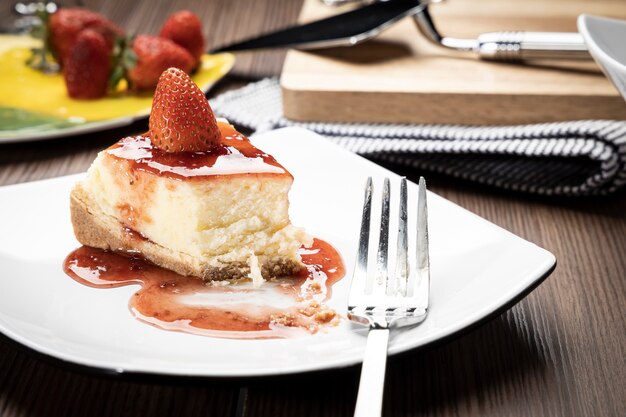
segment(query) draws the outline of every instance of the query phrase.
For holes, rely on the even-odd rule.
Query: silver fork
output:
[[[407,205],[407,178],[401,178],[396,258],[394,274],[389,274],[388,269],[389,261],[390,179],[385,177],[382,194],[379,241],[377,247],[375,271],[368,271],[368,263],[372,206],[373,182],[370,176],[366,184],[358,251],[357,258],[348,301],[348,316],[351,320],[370,326],[362,368],[355,412],[355,417],[374,416],[381,416],[385,370],[390,328],[418,324],[426,318],[429,298],[429,268],[426,190],[424,177],[420,177],[419,183],[417,207],[417,226],[414,250],[409,254],[409,219]]]

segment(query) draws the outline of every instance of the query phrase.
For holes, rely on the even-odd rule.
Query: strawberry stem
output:
[[[122,79],[126,79],[130,90],[132,87],[130,79],[127,75],[127,72],[137,64],[138,58],[132,48],[134,37],[134,35],[129,35],[127,36],[117,38],[112,55],[112,66],[111,75],[109,79],[109,85],[110,89],[114,90]]]
[[[54,56],[50,44],[48,30],[48,24],[51,13],[46,9],[45,5],[42,4],[35,13],[39,21],[39,24],[33,25],[30,30],[30,35],[33,37],[42,41],[42,47],[31,48],[31,56],[27,59],[26,64],[32,68],[47,73],[56,73],[60,70],[60,65],[52,59],[49,59]]]

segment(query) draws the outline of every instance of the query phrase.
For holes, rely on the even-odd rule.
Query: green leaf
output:
[[[118,65],[118,66],[113,67],[113,69],[109,78],[109,85],[110,89],[114,89],[116,88],[118,84],[124,76],[124,68]]]
[[[136,54],[132,49],[128,48],[124,50],[124,52],[122,58],[123,67],[128,70],[134,68],[138,62],[138,58]]]
[[[22,130],[35,131],[39,131],[72,126],[77,124],[67,120],[41,114],[25,110],[0,106],[0,132],[9,131],[18,131]]]
[[[132,48],[134,36],[132,33],[124,37],[120,37],[116,39],[111,57],[111,75],[109,78],[109,85],[111,89],[116,88],[118,84],[122,79],[126,79],[130,89],[132,86],[130,80],[127,75],[128,70],[132,69],[136,64],[138,59]]]

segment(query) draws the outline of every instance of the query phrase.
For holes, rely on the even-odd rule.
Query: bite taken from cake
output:
[[[250,278],[257,285],[270,278],[295,274],[304,268],[299,252],[300,247],[309,247],[313,240],[304,230],[291,224],[288,214],[288,193],[293,181],[292,175],[271,156],[260,150],[225,120],[216,119],[204,95],[184,71],[171,67],[161,75],[155,94],[147,133],[122,139],[99,154],[88,171],[86,178],[76,184],[70,195],[71,216],[75,234],[80,244],[140,257],[179,274],[209,280]]]

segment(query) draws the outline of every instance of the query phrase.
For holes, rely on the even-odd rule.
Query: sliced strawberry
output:
[[[81,8],[62,8],[50,16],[48,22],[48,41],[59,63],[63,65],[65,60],[69,53],[80,32],[86,29],[91,29],[101,34],[104,38],[110,51],[112,50],[116,38],[124,36],[124,31],[119,27],[105,17],[97,13]]]
[[[108,86],[108,81],[111,69],[110,62],[110,48],[104,36],[95,30],[87,29],[80,32],[75,41],[66,58],[65,65],[64,76],[68,93],[70,97],[80,99],[94,99],[102,97],[106,95]]]
[[[138,35],[133,42],[132,47],[137,59],[136,65],[128,70],[127,75],[132,88],[140,90],[145,89],[152,89],[156,86],[163,71],[171,67],[179,68],[183,71],[188,73],[193,69],[194,63],[194,59],[185,49],[168,39],[146,35]]]
[[[186,49],[193,56],[196,67],[199,62],[201,56],[205,49],[205,41],[202,32],[202,25],[199,18],[193,13],[187,10],[182,10],[171,15],[164,24],[160,32],[159,36],[169,39]]]
[[[202,91],[183,70],[176,68],[168,68],[159,78],[154,97],[149,122],[151,140],[153,145],[166,152],[195,152],[208,151],[220,143],[221,134],[212,110]]]

